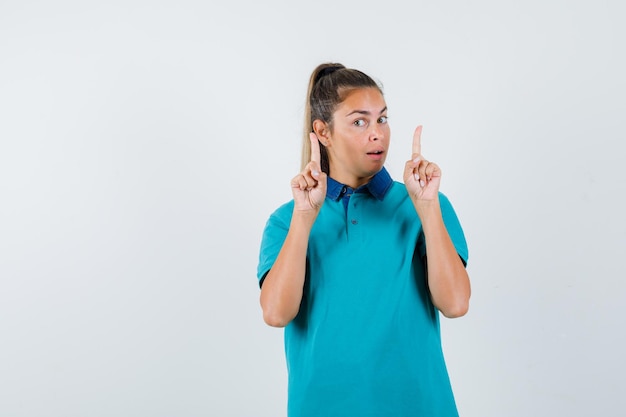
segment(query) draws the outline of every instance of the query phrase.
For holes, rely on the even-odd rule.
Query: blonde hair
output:
[[[376,88],[382,93],[382,87],[369,76],[359,70],[347,68],[339,63],[323,63],[316,67],[310,76],[305,104],[301,164],[301,170],[311,161],[311,148],[309,136],[313,129],[313,123],[316,119],[327,123],[332,132],[333,114],[338,105],[342,103],[349,91],[360,88]],[[320,143],[321,163],[322,172],[330,173],[328,154],[324,145]]]

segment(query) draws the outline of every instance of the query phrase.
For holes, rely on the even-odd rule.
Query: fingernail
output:
[[[413,162],[416,163],[420,161],[422,159],[419,157],[415,157],[417,158],[413,159]]]
[[[320,172],[319,174],[319,171],[316,170],[312,170],[312,175],[315,177],[319,176]]]
[[[423,188],[425,186],[425,182],[422,180],[420,180],[420,184]]]
[[[414,179],[417,181],[419,181],[419,175],[418,174],[414,174]]]

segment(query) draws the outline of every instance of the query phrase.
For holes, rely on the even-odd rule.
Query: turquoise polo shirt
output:
[[[445,417],[458,415],[442,351],[438,311],[432,303],[426,283],[423,255],[427,254],[420,220],[403,184],[392,180],[384,168],[366,185],[354,191],[329,178],[326,198],[310,234],[304,292],[299,312],[283,331],[288,373],[288,417],[385,417],[420,416]],[[268,220],[263,234],[257,273],[260,283],[271,268],[284,242],[290,223],[294,202],[290,201],[277,209]],[[440,193],[440,201],[444,222],[457,252],[465,263],[468,258],[468,251],[463,231],[452,206],[446,196]]]

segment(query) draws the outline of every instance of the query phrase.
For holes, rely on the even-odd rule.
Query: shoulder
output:
[[[272,212],[271,216],[283,216],[288,213],[289,213],[293,210],[294,204],[294,200],[290,200],[290,201],[284,203]]]
[[[409,197],[405,184],[394,180],[385,197],[385,199],[389,197],[393,199],[408,199]]]
[[[292,212],[293,214],[294,200],[289,201],[284,203],[274,210],[270,215],[267,221],[266,226],[280,224],[287,225],[291,222]]]

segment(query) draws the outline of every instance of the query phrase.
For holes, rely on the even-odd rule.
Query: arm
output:
[[[426,245],[426,258],[427,278],[433,304],[447,317],[452,318],[463,316],[468,311],[471,292],[469,277],[465,268],[452,242],[444,224],[438,195],[441,176],[441,171],[437,165],[424,159],[421,155],[421,126],[418,126],[414,134],[412,159],[406,163],[404,176],[405,184],[422,224]]]
[[[312,154],[311,160],[300,174],[292,179],[291,186],[294,199],[294,210],[288,232],[282,247],[272,267],[265,277],[261,289],[260,301],[263,312],[263,318],[268,325],[275,327],[285,327],[298,313],[302,298],[306,271],[306,257],[310,232],[325,198],[326,192],[326,174],[322,173],[320,167],[320,152],[318,138],[312,133],[310,137]]]
[[[285,327],[298,313],[303,293],[306,264],[306,256],[310,231],[316,217],[307,213],[303,214],[294,210],[289,230],[286,239],[272,268],[266,276],[262,284],[260,300],[264,319],[267,324],[274,327]]]
[[[439,203],[438,200],[431,206],[416,208],[422,222],[426,245],[426,256],[427,278],[433,304],[448,318],[454,318],[464,316],[468,310],[471,291],[468,273],[452,242],[444,224]]]

